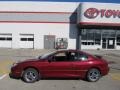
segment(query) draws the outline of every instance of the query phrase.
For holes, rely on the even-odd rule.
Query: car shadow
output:
[[[86,79],[76,78],[44,78],[40,79],[41,80],[79,80],[88,81]],[[23,82],[22,78],[20,78],[14,77],[10,75],[12,74],[9,74],[9,76],[11,79],[20,80],[21,79]],[[39,80],[38,80],[38,81],[39,81]]]
[[[81,80],[78,78],[43,78],[40,80]]]

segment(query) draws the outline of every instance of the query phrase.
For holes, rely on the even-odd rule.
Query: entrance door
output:
[[[68,55],[67,57],[68,52],[66,51],[64,52],[63,50],[62,52],[58,52],[52,55],[49,59],[50,62],[45,64],[47,66],[43,66],[46,68],[44,68],[44,72],[42,73],[46,74],[43,76],[50,77],[65,77],[63,78],[67,77],[67,78],[75,75],[73,67],[73,62],[71,61],[69,61],[68,57],[67,59]]]
[[[114,49],[115,47],[115,38],[103,38],[102,41],[102,48],[105,49]]]
[[[44,38],[44,48],[47,49],[54,49],[55,47],[55,35],[45,35]]]
[[[115,45],[115,38],[108,38],[107,43],[108,41],[107,46],[107,48],[110,49],[114,49]]]

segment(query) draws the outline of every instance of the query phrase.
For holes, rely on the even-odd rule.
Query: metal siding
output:
[[[72,14],[66,13],[68,14],[64,13],[0,13],[0,21],[24,21],[39,22],[68,22],[75,23],[77,19],[76,13]]]

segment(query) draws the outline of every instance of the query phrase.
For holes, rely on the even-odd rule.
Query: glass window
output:
[[[78,55],[78,59],[82,61],[84,61],[88,60],[88,56],[86,54],[80,53]]]
[[[67,52],[60,52],[56,54],[53,56],[54,61],[58,62],[63,61],[67,61],[68,60],[67,57]]]
[[[82,32],[82,42],[81,40],[82,44],[83,45],[100,45],[101,43],[101,30],[93,29],[83,29]]]
[[[87,45],[87,42],[82,42],[82,45]]]
[[[12,34],[0,34],[0,40],[5,41],[3,40],[8,41],[12,41]]]
[[[102,37],[104,38],[115,37],[116,33],[116,30],[102,30]]]
[[[67,56],[69,61],[74,61],[78,59],[78,53],[76,52],[69,52]]]
[[[85,29],[83,29],[82,32],[82,38],[81,36],[82,40],[87,40],[87,33]]]
[[[57,52],[54,51],[53,52],[49,52],[38,57],[38,59],[45,59],[49,57],[52,57],[50,56]]]
[[[69,52],[69,61],[84,61],[88,60],[88,56],[85,54],[77,52]]]
[[[120,43],[117,42],[117,45],[120,45]]]
[[[23,41],[34,41],[34,34],[20,34],[20,38],[21,36],[20,40]]]
[[[87,35],[87,40],[94,40],[94,31],[92,30],[88,30]]]
[[[116,45],[119,45],[120,47],[120,30],[117,30],[116,33]]]
[[[101,45],[101,30],[95,30],[94,36],[95,35],[94,39],[95,45]]]
[[[100,39],[95,39],[95,45],[100,45],[101,41],[100,43]]]
[[[21,41],[27,41],[27,38],[21,38]]]
[[[115,44],[120,45],[120,34],[118,34],[117,37],[117,43]]]
[[[0,40],[5,40],[5,38],[4,37],[0,37]]]
[[[7,41],[11,41],[13,39],[9,37],[6,38]]]
[[[94,45],[94,42],[88,42],[87,45]]]
[[[28,38],[28,41],[34,41],[34,38]]]
[[[101,39],[101,31],[100,30],[96,30],[94,34],[95,34],[95,39]]]
[[[34,41],[34,38],[21,38],[21,41]]]

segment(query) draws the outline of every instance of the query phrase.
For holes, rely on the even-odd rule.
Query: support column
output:
[[[76,48],[77,50],[81,50],[81,40],[82,30],[80,29],[78,29],[77,32],[76,44]]]

